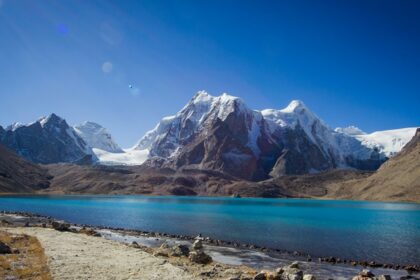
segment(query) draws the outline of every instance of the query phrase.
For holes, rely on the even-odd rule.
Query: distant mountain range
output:
[[[337,169],[315,174],[297,175],[284,175],[257,182],[248,181],[219,172],[208,170],[156,168],[144,165],[140,166],[117,166],[95,165],[83,166],[75,164],[59,164],[37,165],[22,158],[0,144],[0,193],[16,193],[23,192],[27,193],[94,194],[126,194],[171,195],[239,196],[250,197],[295,197],[341,199],[404,201],[420,202],[420,128],[415,137],[396,155],[384,164],[375,172],[365,172],[347,169]]]
[[[305,106],[303,102],[294,100],[286,108],[279,110],[269,109],[260,111],[252,110],[239,98],[225,94],[215,97],[201,90],[176,115],[163,118],[155,128],[145,134],[132,149],[123,150],[117,145],[108,131],[99,124],[88,122],[72,127],[63,119],[54,114],[27,125],[14,124],[4,129],[0,126],[0,143],[32,162],[45,164],[60,163],[123,165],[136,165],[141,164],[155,168],[210,170],[227,174],[239,178],[255,181],[292,174],[312,174],[334,169],[376,170],[381,164],[401,150],[415,135],[416,128],[406,128],[367,134],[355,127],[332,129]]]

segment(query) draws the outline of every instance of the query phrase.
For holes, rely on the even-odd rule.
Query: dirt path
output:
[[[173,280],[180,279],[184,280],[195,279],[199,279],[162,259],[160,259],[140,250],[112,241],[101,238],[84,235],[65,232],[60,232],[50,229],[32,228],[8,228],[7,231],[15,233],[23,233],[37,237],[42,245],[48,258],[48,262],[53,278],[62,280],[69,279],[116,279],[166,280],[164,279]]]

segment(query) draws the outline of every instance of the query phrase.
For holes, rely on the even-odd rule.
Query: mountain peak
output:
[[[7,126],[5,130],[8,131],[13,131],[19,128],[20,127],[24,126],[25,125],[19,122],[14,122],[14,123],[8,126]]]
[[[77,127],[89,127],[93,129],[99,129],[103,128],[100,124],[90,121],[86,121],[81,124],[76,126]]]
[[[298,112],[304,109],[308,110],[308,109],[304,103],[303,101],[299,100],[292,100],[287,107],[281,110],[282,112],[287,113]]]
[[[204,90],[200,90],[194,95],[192,99],[193,103],[197,103],[210,101],[210,100],[214,98],[214,97],[209,94],[209,93]]]
[[[40,118],[39,121],[42,127],[43,127],[47,124],[54,123],[60,123],[65,120],[54,113],[51,113],[49,116]]]
[[[98,149],[109,152],[116,153],[122,153],[123,151],[115,142],[112,137],[110,133],[104,127],[97,123],[89,121],[82,122],[83,123],[73,127],[76,133],[87,143],[89,147]]]
[[[233,101],[240,101],[243,103],[242,99],[238,97],[230,95],[227,93],[222,93],[221,95],[217,96],[210,95],[207,91],[203,90],[201,90],[196,93],[191,100],[194,104],[200,103],[204,103],[218,101],[221,103],[227,103]]]

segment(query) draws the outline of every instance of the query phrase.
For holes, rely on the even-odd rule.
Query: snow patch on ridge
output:
[[[148,159],[149,152],[147,149],[143,150],[125,149],[123,153],[114,153],[102,150],[97,148],[93,148],[93,151],[98,158],[101,164],[110,165],[139,165]]]
[[[372,149],[376,149],[385,154],[386,156],[391,157],[400,151],[414,136],[418,127],[412,127],[410,128],[396,129],[392,130],[380,131],[374,132],[370,134],[355,135],[354,137],[360,141],[363,145]]]
[[[340,127],[338,127],[334,130],[339,133],[343,133],[351,136],[356,135],[362,135],[367,134],[359,128],[355,126],[349,126],[344,128]]]

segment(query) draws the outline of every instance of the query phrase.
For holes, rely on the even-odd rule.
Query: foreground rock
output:
[[[4,243],[0,241],[0,254],[11,254],[12,252],[11,248],[7,245]]]
[[[375,276],[371,271],[367,269],[363,269],[359,274],[358,276],[353,277],[353,280],[391,280],[391,277],[388,275],[382,275],[375,277]],[[415,279],[414,277],[413,279]]]
[[[212,262],[212,258],[204,252],[203,246],[201,240],[197,240],[193,243],[192,248],[193,250],[190,252],[188,258],[189,256],[190,261],[195,263],[202,264],[207,264],[211,262]]]
[[[61,222],[54,221],[53,223],[52,221],[52,226],[55,230],[62,231],[69,231],[70,227],[70,224]]]

